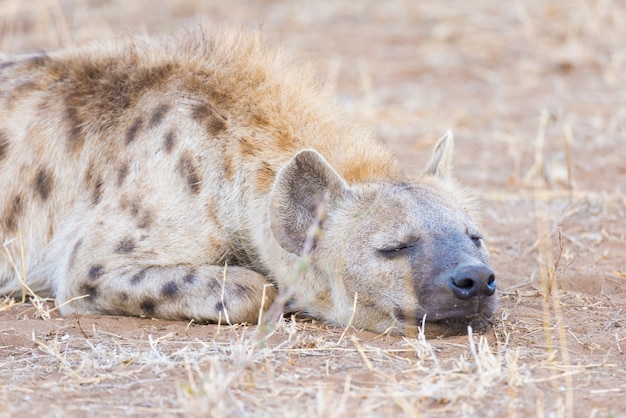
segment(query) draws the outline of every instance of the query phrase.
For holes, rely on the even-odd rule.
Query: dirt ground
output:
[[[23,52],[51,49],[72,43],[97,40],[128,32],[166,33],[203,21],[238,21],[260,30],[268,40],[282,44],[289,53],[317,64],[321,74],[334,82],[342,102],[397,153],[407,171],[420,171],[436,138],[453,128],[456,140],[455,174],[482,201],[483,227],[499,282],[500,305],[492,328],[476,334],[442,337],[430,333],[411,339],[329,327],[313,322],[283,321],[273,327],[203,325],[148,319],[96,316],[60,317],[47,306],[0,304],[0,416],[283,416],[626,417],[626,129],[626,3],[620,0],[470,1],[254,1],[42,0],[29,2],[5,0],[0,3],[0,52]]]

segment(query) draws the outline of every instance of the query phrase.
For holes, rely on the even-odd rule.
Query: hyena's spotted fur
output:
[[[131,39],[107,45],[30,56],[2,57],[0,72],[0,238],[14,260],[20,259],[17,232],[23,235],[28,284],[35,292],[54,295],[63,312],[104,313],[215,321],[227,315],[230,322],[256,321],[265,291],[268,306],[278,293],[289,292],[291,308],[336,324],[347,324],[356,292],[354,325],[381,332],[395,325],[401,333],[427,319],[478,317],[492,312],[495,305],[493,275],[486,266],[486,254],[466,208],[468,202],[446,174],[452,139],[443,139],[424,175],[414,180],[403,176],[395,159],[358,124],[350,122],[308,69],[294,64],[259,42],[258,35],[222,28],[217,31],[198,29],[169,40]],[[7,253],[0,254],[0,295],[17,291],[21,285]],[[461,265],[477,271],[450,287],[449,272]],[[63,303],[82,294],[88,297]]]

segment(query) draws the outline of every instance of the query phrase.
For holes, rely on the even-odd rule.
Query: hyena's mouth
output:
[[[437,319],[429,319],[428,314],[424,314],[408,317],[401,314],[399,310],[395,310],[392,314],[393,319],[395,320],[403,334],[410,336],[417,333],[418,327],[423,329],[426,335],[441,336],[450,336],[466,334],[469,326],[475,331],[480,332],[485,330],[493,325],[493,316],[491,312],[482,312],[470,315],[449,318]]]
[[[469,326],[475,331],[483,331],[493,325],[493,319],[492,314],[481,313],[464,318],[458,318],[446,319],[438,321],[431,321],[429,324],[445,328],[447,332],[458,335],[459,334],[466,334]]]
[[[400,323],[408,325],[421,325],[424,319],[430,323],[434,322],[451,323],[471,324],[477,321],[479,322],[486,318],[488,318],[496,311],[497,305],[497,299],[490,297],[485,298],[477,298],[467,301],[450,301],[440,300],[433,304],[437,308],[423,306],[413,309],[403,309],[398,306],[394,308],[391,315],[393,319]]]

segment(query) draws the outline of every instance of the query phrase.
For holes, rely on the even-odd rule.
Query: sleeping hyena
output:
[[[54,295],[62,313],[98,313],[206,321],[253,322],[271,303],[333,324],[352,325],[377,332],[409,332],[425,320],[470,322],[488,317],[496,309],[495,276],[487,265],[487,252],[471,215],[469,200],[449,176],[452,139],[449,134],[438,143],[424,172],[415,178],[403,174],[391,153],[372,139],[371,135],[338,108],[329,89],[319,85],[313,72],[260,43],[257,35],[223,27],[218,31],[199,29],[171,39],[126,39],[115,43],[28,56],[1,57],[0,76],[0,240],[6,251],[0,252],[0,294],[12,294],[21,288],[20,254],[17,237],[21,232],[28,288],[41,295]]]

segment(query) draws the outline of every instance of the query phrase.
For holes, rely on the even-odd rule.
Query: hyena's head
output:
[[[352,318],[355,297],[357,309],[351,321],[354,326],[377,332],[389,330],[412,335],[425,318],[447,328],[470,324],[483,324],[495,310],[497,301],[495,276],[487,264],[488,254],[480,232],[471,217],[470,202],[448,176],[453,137],[449,134],[439,142],[423,175],[413,183],[376,183],[348,185],[316,151],[301,151],[279,173],[273,190],[271,218],[274,237],[286,251],[296,254],[309,254],[312,272],[303,280],[314,280],[317,287],[328,290],[318,300],[300,301],[303,310],[315,316],[344,325]]]

